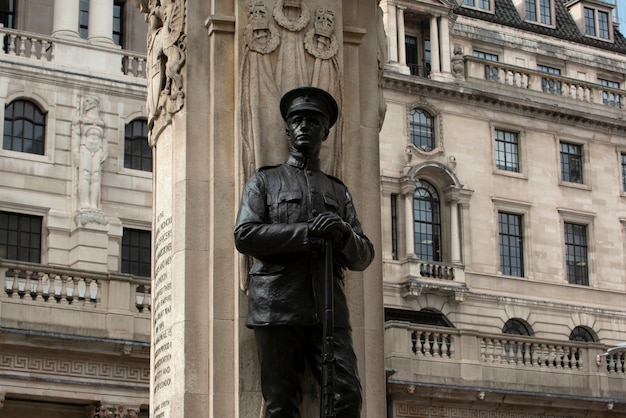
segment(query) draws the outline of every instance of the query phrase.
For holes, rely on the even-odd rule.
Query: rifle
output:
[[[335,409],[334,388],[334,366],[335,362],[334,351],[334,282],[332,252],[332,244],[329,239],[325,239],[324,253],[324,301],[323,324],[322,361],[322,369],[320,418],[329,418],[336,417]]]

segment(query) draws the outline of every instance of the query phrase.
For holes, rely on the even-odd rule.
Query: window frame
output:
[[[16,258],[10,258],[8,252],[9,240],[8,238],[10,229],[6,228],[7,240],[6,244],[0,242],[0,246],[6,246],[7,253],[0,257],[1,258],[17,261],[29,262],[41,264],[44,256],[44,244],[43,240],[44,236],[44,216],[35,214],[11,211],[0,207],[0,215],[6,214],[6,215],[18,217],[18,230],[14,232],[17,236],[15,246],[18,253],[25,249],[29,251],[29,255],[27,259],[20,258],[19,256]],[[28,219],[29,221],[39,220],[38,248],[29,246],[24,248],[20,245],[24,232],[22,232],[21,222]],[[35,259],[31,258],[31,252],[38,249],[38,255]],[[31,230],[29,235],[33,235]],[[31,236],[28,241],[32,240]],[[0,236],[2,236],[2,232],[0,232]],[[0,230],[4,231],[3,228]]]
[[[523,215],[504,211],[498,211],[498,236],[500,268],[499,272],[504,275],[515,277],[525,277],[524,264],[524,247],[525,243],[524,232],[524,222]],[[506,217],[507,231],[503,231],[503,218]],[[510,244],[515,240],[519,240],[519,245],[514,245]],[[512,225],[511,218],[515,218],[517,225]],[[513,228],[517,228],[517,232],[508,232]],[[514,260],[517,260],[517,268],[514,267]],[[506,259],[509,263],[503,263]],[[503,250],[507,250],[505,255]]]
[[[558,142],[559,152],[559,158],[560,178],[561,184],[568,185],[586,186],[587,176],[585,172],[587,165],[585,148],[584,144],[571,141],[561,140]],[[571,157],[579,157],[580,165],[580,181],[572,180],[572,169],[570,168],[566,170],[566,166],[571,166]],[[563,145],[570,147],[576,147],[580,150],[580,154],[578,155],[563,151]],[[564,159],[564,155],[568,155],[567,165]],[[565,175],[566,171],[569,173],[566,179]]]
[[[125,15],[125,8],[126,4],[125,0],[115,0],[114,3],[113,16],[112,37],[113,43],[119,46],[124,50],[125,44],[125,27],[124,23]],[[119,30],[116,31],[116,21],[119,25]],[[116,16],[116,10],[119,10],[119,16]]]
[[[542,26],[553,28],[556,26],[555,4],[554,0],[520,0],[515,2],[522,8],[518,8],[523,19],[526,22]],[[544,22],[545,11],[549,9],[549,23]],[[547,8],[545,2],[547,2]],[[531,6],[533,10],[530,10]]]
[[[29,98],[22,97],[18,97],[7,102],[3,108],[3,143],[1,149],[5,151],[28,155],[37,156],[41,157],[46,156],[48,149],[47,133],[49,116],[47,111],[41,108],[39,103]],[[23,135],[19,139],[22,143],[22,145],[19,150],[14,148],[14,143],[17,138],[13,134],[16,122],[29,122],[33,127],[33,138],[28,138]],[[33,118],[29,118],[24,111],[18,116],[11,115],[10,121],[7,121],[7,110],[11,106],[13,106],[17,103],[23,103],[22,107],[27,105],[33,107]],[[41,144],[41,152],[35,152],[25,151],[23,143],[26,139],[34,143]],[[5,148],[5,143],[7,132],[7,122],[11,128],[11,148]],[[43,138],[40,140],[36,139],[35,130],[41,129]],[[37,116],[43,119],[42,123],[37,121]],[[22,132],[24,132],[24,128],[22,125]]]
[[[152,173],[153,167],[153,153],[148,141],[149,131],[146,118],[142,117],[131,119],[128,123],[124,124],[123,157],[123,167],[128,170],[141,171],[148,173]],[[135,125],[138,123],[142,123],[142,134],[145,129],[145,136],[135,135]],[[133,153],[135,142],[140,143],[140,151],[138,156]],[[145,151],[149,153],[149,170],[144,168],[144,162],[148,159],[148,155],[144,155]],[[140,167],[133,166],[138,157],[141,162]],[[129,128],[133,131],[129,137],[128,132]],[[126,152],[128,147],[130,147],[130,152]]]
[[[613,25],[613,18],[611,10],[608,8],[602,8],[595,4],[584,3],[582,7],[582,24],[581,31],[584,36],[607,42],[613,42],[614,38]],[[606,27],[602,28],[600,17],[601,14],[606,16]],[[592,12],[591,21],[593,25],[592,29],[593,33],[589,32],[590,25],[589,24],[590,20],[587,12]],[[602,31],[606,31],[606,36],[602,36]]]
[[[0,23],[2,23],[6,29],[17,29],[18,5],[18,0],[9,0],[9,10],[0,10]],[[10,22],[4,23],[5,18]]]
[[[415,180],[415,189],[413,195],[413,210],[412,223],[413,243],[414,247],[410,253],[415,255],[421,260],[435,262],[443,262],[444,258],[444,238],[443,229],[444,225],[443,218],[443,208],[446,203],[442,204],[441,191],[429,180]],[[430,221],[418,221],[416,215],[417,210],[416,205],[416,201],[432,202],[437,202],[437,210],[431,210],[431,215],[439,220]],[[418,223],[431,226],[431,234],[433,238],[430,243],[422,244],[418,244],[418,232],[416,227]],[[436,194],[437,199],[420,199],[416,196],[419,188],[416,186],[420,183],[425,183],[431,187]],[[424,258],[421,256],[428,253],[420,251],[418,254],[418,245],[430,245],[432,252],[432,258]],[[438,229],[438,233],[433,230]],[[428,191],[425,187],[423,188]]]
[[[488,61],[495,62],[499,62],[499,55],[484,51],[480,50],[473,49],[472,52],[473,57]],[[487,65],[485,65],[484,70],[484,76],[485,80],[492,81],[498,81],[499,77],[499,68]]]
[[[408,148],[418,154],[424,156],[431,156],[443,152],[443,144],[441,135],[443,122],[441,113],[424,100],[411,103],[406,106],[406,120],[405,118],[406,123],[405,127],[406,131],[406,143]],[[415,109],[419,109],[432,117],[432,134],[433,146],[431,150],[426,150],[421,147],[416,146],[412,141],[411,137],[412,123],[411,124],[412,113]]]
[[[462,6],[468,8],[477,10],[482,12],[489,13],[494,13],[494,0],[464,0]],[[483,7],[486,5],[488,7]]]
[[[626,196],[626,150],[621,150],[618,154],[619,160],[621,165],[622,179],[621,192],[622,196]]]
[[[581,211],[562,208],[558,208],[558,212],[560,216],[563,262],[562,260],[563,270],[563,279],[565,283],[570,285],[590,287],[595,283],[594,276],[595,257],[594,230],[594,225],[595,213]],[[569,278],[568,267],[568,254],[566,234],[567,232],[566,224],[580,226],[584,226],[586,233],[585,237],[586,259],[586,284],[572,283]]]
[[[622,95],[614,92],[610,92],[606,90],[602,90],[602,100],[604,105],[610,107],[621,109],[622,107]],[[600,86],[620,90],[621,86],[620,82],[600,77],[597,77],[597,82]],[[612,96],[613,100],[609,100]]]
[[[519,132],[498,127],[493,128],[494,138],[494,163],[497,170],[513,173],[521,173],[521,167],[520,136]],[[500,158],[500,154],[504,156],[503,164],[499,164]],[[515,142],[506,139],[514,135]],[[510,155],[513,161],[510,162],[506,157]],[[511,152],[507,151],[507,147],[511,149]],[[501,139],[499,133],[501,133],[503,137]],[[503,150],[499,148],[504,147]]]
[[[510,277],[530,279],[534,278],[530,264],[532,261],[528,255],[532,254],[531,249],[532,236],[531,221],[531,213],[532,203],[528,202],[499,197],[492,197],[494,226],[493,241],[495,244],[493,251],[494,256],[498,261],[498,274]],[[520,216],[522,221],[521,232],[523,239],[521,248],[522,260],[521,269],[524,275],[518,276],[505,274],[502,270],[500,263],[500,256],[501,252],[500,243],[500,236],[499,213],[505,213]]]
[[[137,228],[133,226],[124,226],[122,232],[122,236],[120,240],[120,264],[119,269],[120,273],[133,275],[141,277],[151,277],[152,240],[151,231],[149,230]],[[141,252],[147,249],[141,245],[147,237],[149,243],[148,252],[147,263],[141,259]],[[130,256],[125,257],[125,250],[128,248],[129,253],[132,249],[137,248],[139,252],[136,259]],[[125,238],[131,239],[132,238],[138,238],[140,241],[139,245],[135,245],[125,244]],[[147,269],[147,275],[141,274],[146,267]],[[138,235],[131,238],[131,234],[136,234]],[[124,265],[128,262],[127,267]],[[132,272],[137,270],[137,273]]]

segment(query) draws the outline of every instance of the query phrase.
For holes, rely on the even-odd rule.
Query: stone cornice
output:
[[[446,83],[385,71],[384,88],[400,92],[421,95],[425,97],[436,97],[443,100],[455,101],[462,105],[492,109],[500,111],[504,111],[531,118],[541,119],[556,123],[571,125],[613,133],[626,134],[626,119],[618,119],[610,115],[612,109],[607,107],[604,113],[590,111],[591,104],[580,106],[581,102],[573,102],[571,107],[558,107],[553,104],[530,100],[520,94],[515,96],[515,87],[505,87],[510,95],[506,95],[477,89],[469,82]],[[502,85],[498,85],[500,91],[504,90]]]

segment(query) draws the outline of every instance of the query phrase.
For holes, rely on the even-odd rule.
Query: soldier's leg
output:
[[[299,418],[299,407],[302,401],[301,379],[304,369],[304,358],[302,350],[302,334],[298,327],[280,326],[268,326],[254,328],[261,369],[261,381],[262,391],[266,404],[266,418]]]
[[[334,371],[335,410],[338,418],[360,418],[362,402],[362,391],[357,369],[357,360],[354,352],[350,328],[335,328],[334,333],[334,358],[335,356]],[[310,339],[309,350],[307,350],[307,358],[310,363],[315,377],[318,382],[321,382],[322,357],[322,332],[321,327],[313,327],[308,336]]]

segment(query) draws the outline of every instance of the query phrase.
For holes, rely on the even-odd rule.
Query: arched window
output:
[[[569,338],[570,341],[587,342],[597,342],[598,338],[594,331],[588,327],[580,326],[576,326],[571,332]]]
[[[44,113],[40,110],[38,106],[31,102],[26,100],[15,100],[7,105],[5,109],[3,143],[3,149],[21,152],[44,155],[46,117]]]
[[[417,181],[414,196],[414,204],[413,209],[414,225],[415,253],[420,259],[428,261],[441,261],[441,226],[440,203],[439,195],[434,187],[429,183],[425,181]]]
[[[434,118],[427,112],[421,109],[416,108],[411,110],[410,115],[410,139],[412,144],[424,151],[430,151],[435,148],[434,133]]]
[[[126,125],[125,131],[124,156],[124,167],[127,168],[152,172],[152,151],[148,141],[148,132],[147,121],[144,119],[135,119]]]
[[[527,322],[517,318],[513,318],[508,320],[502,328],[502,332],[506,334],[518,335],[531,336],[534,334],[531,327]]]

